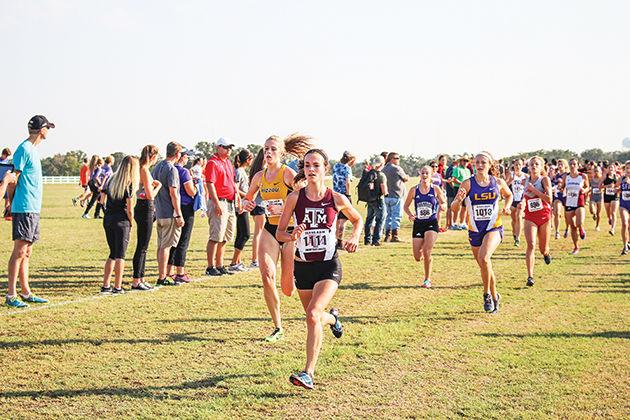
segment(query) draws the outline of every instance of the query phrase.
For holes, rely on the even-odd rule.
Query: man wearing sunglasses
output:
[[[230,160],[230,154],[234,146],[232,142],[222,137],[215,143],[216,153],[209,159],[204,171],[209,199],[207,206],[208,210],[209,236],[207,244],[207,264],[206,275],[216,276],[235,274],[224,267],[223,261],[226,243],[233,241],[236,224],[235,202],[238,198],[236,191],[234,166]]]
[[[399,230],[401,225],[402,213],[402,199],[405,195],[405,182],[409,181],[409,176],[405,172],[400,165],[400,157],[398,153],[392,152],[387,155],[387,162],[382,171],[385,175],[387,179],[387,189],[388,193],[385,199],[386,211],[385,234],[385,242],[391,240],[391,242],[400,242],[399,235]]]

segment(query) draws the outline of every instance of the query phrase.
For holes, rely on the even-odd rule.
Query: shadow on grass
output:
[[[547,333],[479,333],[478,335],[491,338],[613,338],[630,339],[630,331],[601,331],[603,332],[581,333],[549,332]]]
[[[191,381],[176,385],[136,387],[115,387],[72,389],[42,390],[21,390],[0,392],[0,398],[14,398],[23,397],[36,399],[41,398],[81,397],[86,396],[120,396],[132,398],[145,398],[161,400],[172,399],[181,399],[184,395],[173,395],[172,392],[200,389],[217,388],[227,391],[228,387],[224,382],[229,380],[244,379],[248,380],[252,378],[262,376],[262,374],[230,374],[226,375],[218,375],[195,381]],[[292,394],[266,392],[262,395],[266,398],[282,398],[292,396]]]
[[[259,338],[222,338],[202,337],[190,334],[182,333],[173,333],[164,338],[117,338],[107,339],[85,338],[52,339],[19,341],[0,341],[0,349],[4,349],[25,348],[39,346],[59,346],[71,344],[87,344],[95,346],[99,346],[105,344],[157,344],[155,345],[163,344],[187,342],[210,342],[221,343],[238,341],[242,342],[259,341]]]
[[[225,323],[254,322],[268,322],[270,321],[269,317],[252,317],[214,318],[209,317],[205,318],[195,318],[173,319],[158,320],[154,321],[162,324],[167,323],[177,323],[200,322]],[[341,321],[358,324],[369,324],[381,320],[395,317],[360,316],[343,316],[342,314]],[[304,321],[306,317],[302,316],[303,317],[293,317],[283,318],[283,321]]]
[[[590,290],[586,288],[580,289],[547,289],[546,291],[550,292],[571,293],[588,293],[607,294],[611,294],[630,293],[630,288],[618,289],[608,289]],[[601,287],[606,285],[600,285],[594,287]]]

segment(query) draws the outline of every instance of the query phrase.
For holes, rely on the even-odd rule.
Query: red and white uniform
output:
[[[296,256],[304,261],[329,261],[337,257],[336,246],[336,223],[338,212],[334,202],[333,191],[328,187],[321,201],[312,201],[307,198],[305,188],[301,188],[294,211],[294,219],[297,225],[304,224],[306,229],[296,242]]]
[[[547,222],[551,219],[552,213],[551,205],[537,196],[530,196],[528,192],[526,192],[527,187],[531,182],[529,176],[525,181],[523,198],[525,201],[525,219],[535,223],[539,227]],[[532,185],[539,191],[545,193],[542,183],[542,177],[539,177]]]

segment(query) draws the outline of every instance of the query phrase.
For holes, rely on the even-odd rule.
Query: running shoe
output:
[[[249,270],[241,263],[237,263],[239,264],[231,264],[228,268],[229,271],[236,272],[244,272]]]
[[[259,268],[259,263],[256,261],[252,261],[252,262],[249,267],[250,268]]]
[[[72,198],[72,203],[75,208],[77,205],[77,203],[78,201],[76,197],[74,198]]]
[[[284,332],[282,328],[275,328],[271,334],[264,339],[267,342],[274,342],[278,341],[284,337]]]
[[[497,298],[496,300],[492,299],[494,305],[494,309],[490,312],[494,314],[495,314],[499,312],[499,305],[501,297],[500,294],[497,293]]]
[[[90,219],[90,215],[88,214],[83,214],[81,217],[84,219]]]
[[[181,285],[181,282],[179,282],[174,279],[168,278],[169,277],[162,279],[158,279],[156,283],[159,286],[177,286]]]
[[[552,257],[549,255],[544,255],[544,260],[545,264],[550,265],[552,261]]]
[[[370,245],[375,246],[380,246],[382,245],[380,241],[375,241],[377,242],[374,242]]]
[[[425,279],[422,284],[421,287],[428,289],[431,288],[432,284],[430,280],[431,279]]]
[[[560,238],[560,234],[559,231],[556,231],[555,234],[555,239],[559,239]]]
[[[569,228],[565,229],[565,231],[563,235],[564,238],[567,238],[568,236],[568,229]]]
[[[113,295],[120,295],[125,294],[125,290],[121,287],[122,288],[112,288],[111,293]]]
[[[189,283],[193,280],[187,275],[189,274],[185,274],[179,275],[181,274],[177,274],[174,277],[174,281],[176,282],[185,283]]]
[[[574,248],[572,252],[569,254],[573,255],[577,255],[579,252],[579,248]]]
[[[20,295],[20,297],[24,302],[33,303],[48,303],[49,301],[50,300],[39,297],[32,293],[29,294],[31,295],[26,296]]]
[[[615,233],[613,229],[611,229],[610,231],[609,229],[609,234],[612,236],[614,236]]]
[[[111,294],[112,290],[112,287],[110,286],[106,287],[101,287],[100,294]]]
[[[486,312],[490,312],[494,311],[494,302],[490,294],[484,294],[484,309]]]
[[[289,380],[292,384],[296,386],[300,386],[307,389],[313,389],[314,386],[312,378],[307,372],[303,371],[295,373],[290,376]]]
[[[586,238],[586,232],[584,228],[582,227],[580,227],[579,233],[581,240],[585,240]]]
[[[147,291],[152,289],[153,287],[143,282],[141,282],[136,285],[132,285],[131,288],[131,290],[140,291]]]
[[[220,267],[218,267],[217,270],[223,275],[232,275],[235,273],[227,269],[223,266]]]
[[[514,242],[514,246],[517,247],[521,246],[520,245],[520,239],[516,238],[515,238]]]
[[[205,274],[209,276],[220,276],[223,274],[215,267],[207,267],[205,271]]]
[[[597,225],[595,229],[597,232],[601,231],[601,228],[598,226]]]
[[[446,231],[447,230],[443,227],[439,227],[439,233],[445,233]]]
[[[529,277],[528,276],[526,285],[530,287],[534,285],[534,281],[533,277]]]
[[[338,309],[334,308],[330,309],[330,313],[335,319],[335,323],[330,325],[331,330],[333,334],[336,338],[340,338],[342,336],[343,332],[343,328],[341,323],[339,320],[339,313]]]
[[[18,296],[8,297],[8,295],[5,299],[5,305],[9,307],[16,308],[25,308],[29,306],[29,305],[21,301],[16,297]]]
[[[460,226],[460,230],[467,230],[468,228],[466,224],[462,223]]]

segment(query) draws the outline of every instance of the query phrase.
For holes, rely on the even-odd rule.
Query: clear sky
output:
[[[31,115],[43,114],[58,125],[41,147],[43,156],[75,149],[101,154],[119,151],[138,154],[143,144],[154,143],[162,148],[172,139],[190,147],[199,141],[228,136],[238,145],[263,142],[270,134],[286,135],[296,130],[311,135],[337,159],[345,148],[363,157],[385,150],[424,156],[486,149],[499,156],[541,148],[622,150],[622,139],[630,135],[630,1],[584,0],[506,0],[362,1],[338,0],[168,1],[0,0],[0,144],[15,147],[26,134],[26,124]]]

